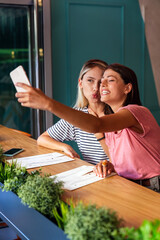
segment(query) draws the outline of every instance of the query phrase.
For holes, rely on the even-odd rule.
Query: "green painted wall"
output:
[[[102,59],[109,63],[118,62],[132,68],[136,72],[138,79],[141,98],[143,104],[150,109],[160,124],[160,112],[151,65],[145,38],[144,27],[144,23],[141,14],[138,0],[56,0],[51,0],[52,30],[52,49],[53,71],[53,97],[59,101],[70,106],[73,106],[76,98],[77,88],[77,84],[79,72],[84,62],[89,59],[96,58]],[[68,143],[78,152],[79,152],[75,143]],[[59,119],[54,116],[54,123]]]
[[[109,63],[118,62],[126,65],[132,68],[136,73],[138,77],[139,86],[142,103],[151,110],[160,125],[160,120],[159,113],[160,113],[153,75],[145,37],[143,19],[142,19],[138,0],[56,0],[51,0],[52,8],[51,7],[52,21],[52,48],[53,70],[53,95],[55,99],[72,107],[76,98],[78,74],[84,62],[89,59],[94,58],[98,58],[106,61]],[[58,118],[54,117],[54,121],[56,122]]]

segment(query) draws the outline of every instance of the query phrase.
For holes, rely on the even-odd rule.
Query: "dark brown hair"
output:
[[[123,65],[116,63],[112,64],[111,64],[106,67],[106,71],[108,69],[110,69],[118,73],[119,73],[125,84],[131,83],[132,85],[132,89],[127,95],[127,97],[124,103],[123,102],[123,106],[125,106],[129,104],[133,104],[142,105],[141,102],[139,94],[138,86],[137,77],[134,71],[131,69]]]

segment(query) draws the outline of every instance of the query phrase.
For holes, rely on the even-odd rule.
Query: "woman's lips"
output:
[[[99,94],[92,94],[92,97],[95,98],[99,98]]]

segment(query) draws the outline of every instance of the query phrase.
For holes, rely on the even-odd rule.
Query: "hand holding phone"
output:
[[[26,90],[20,87],[16,86],[16,83],[19,82],[24,83],[30,86],[31,85],[28,78],[26,73],[23,67],[22,66],[18,66],[18,67],[11,72],[10,71],[10,76],[17,91],[18,92],[26,92]]]
[[[11,157],[25,150],[21,148],[12,148],[8,150],[3,153],[3,155],[9,157],[7,156]]]

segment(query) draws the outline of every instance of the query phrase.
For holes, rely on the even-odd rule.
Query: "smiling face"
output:
[[[79,79],[79,87],[83,89],[83,93],[84,95],[87,99],[89,103],[99,103],[100,101],[100,91],[99,91],[101,79],[104,71],[98,67],[94,67],[84,74],[82,79]]]
[[[106,103],[110,105],[114,112],[117,108],[121,107],[125,101],[126,98],[128,93],[131,91],[132,87],[131,83],[125,84],[119,73],[116,72],[110,69],[107,69],[104,73],[104,74],[101,80],[100,92],[101,96],[101,101]]]

